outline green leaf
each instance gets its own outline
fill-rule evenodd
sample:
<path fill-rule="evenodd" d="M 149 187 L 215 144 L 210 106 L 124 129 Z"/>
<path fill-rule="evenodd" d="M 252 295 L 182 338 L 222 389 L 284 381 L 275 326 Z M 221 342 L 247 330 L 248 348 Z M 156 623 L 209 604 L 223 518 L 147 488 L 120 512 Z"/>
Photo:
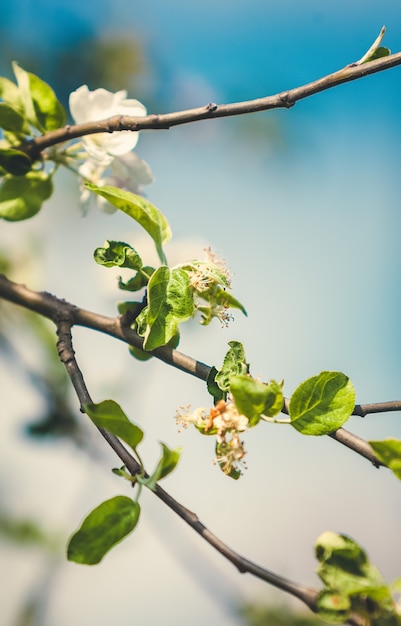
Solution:
<path fill-rule="evenodd" d="M 117 303 L 117 308 L 120 315 L 125 315 L 130 311 L 130 319 L 134 320 L 144 307 L 143 302 L 133 301 L 126 301 Z"/>
<path fill-rule="evenodd" d="M 316 557 L 320 563 L 317 569 L 317 573 L 328 589 L 335 589 L 344 594 L 351 595 L 362 593 L 378 598 L 385 599 L 389 597 L 389 591 L 384 579 L 376 567 L 370 563 L 366 553 L 359 544 L 349 537 L 343 534 L 328 531 L 319 536 L 315 546 Z"/>
<path fill-rule="evenodd" d="M 378 47 L 364 63 L 369 62 L 379 58 L 385 57 L 390 55 L 391 53 L 390 49 L 386 47 Z"/>
<path fill-rule="evenodd" d="M 27 219 L 32 217 L 39 212 L 44 201 L 52 195 L 53 189 L 52 177 L 43 171 L 31 171 L 24 176 L 15 176 L 7 175 L 4 179 L 0 187 L 0 218 L 10 221 L 17 221 Z"/>
<path fill-rule="evenodd" d="M 54 92 L 51 87 L 37 76 L 22 69 L 18 64 L 14 62 L 13 69 L 19 86 L 21 101 L 26 113 L 26 117 L 31 124 L 42 132 L 54 130 L 65 125 L 67 120 L 67 115 L 63 107 L 56 97 Z"/>
<path fill-rule="evenodd" d="M 67 115 L 64 108 L 57 98 L 53 90 L 48 84 L 32 73 L 28 73 L 30 90 L 36 117 L 41 127 L 47 131 L 55 130 L 64 126 L 67 121 Z"/>
<path fill-rule="evenodd" d="M 17 133 L 21 132 L 23 128 L 24 124 L 24 118 L 22 114 L 16 109 L 11 105 L 1 101 L 0 106 L 0 128 L 6 131 Z"/>
<path fill-rule="evenodd" d="M 292 426 L 305 435 L 322 435 L 331 433 L 342 426 L 348 419 L 352 413 L 355 403 L 355 390 L 350 380 L 345 374 L 338 372 L 323 371 L 318 375 L 310 378 L 299 385 L 292 395 L 289 406 L 289 412 Z"/>
<path fill-rule="evenodd" d="M 20 91 L 18 87 L 15 83 L 8 79 L 4 77 L 0 77 L 0 99 L 7 103 L 20 112 L 21 112 L 22 108 L 20 95 Z"/>
<path fill-rule="evenodd" d="M 248 364 L 246 363 L 246 359 L 244 347 L 242 343 L 236 341 L 232 341 L 228 343 L 230 347 L 225 356 L 222 367 L 215 377 L 215 381 L 220 389 L 224 392 L 228 391 L 230 387 L 230 382 L 232 377 L 241 374 L 246 374 L 248 371 Z"/>
<path fill-rule="evenodd" d="M 133 357 L 140 361 L 146 361 L 153 357 L 153 354 L 144 350 L 131 345 L 129 347 L 129 351 Z M 166 345 L 174 350 L 178 345 L 180 340 L 180 336 L 178 332 L 170 339 Z"/>
<path fill-rule="evenodd" d="M 128 268 L 134 270 L 140 270 L 142 267 L 142 261 L 140 256 L 134 248 L 124 242 L 112 241 L 107 240 L 104 245 L 104 247 L 97 248 L 94 252 L 94 260 L 99 264 L 109 268 L 115 266 Z"/>
<path fill-rule="evenodd" d="M 391 51 L 387 48 L 380 46 L 386 31 L 385 25 L 383 26 L 378 36 L 369 49 L 357 63 L 357 65 L 370 62 L 378 58 L 384 57 L 390 55 Z"/>
<path fill-rule="evenodd" d="M 151 351 L 167 343 L 177 334 L 179 324 L 185 321 L 193 315 L 195 307 L 193 293 L 187 272 L 179 268 L 170 269 L 166 266 L 162 266 L 153 273 L 148 284 L 148 307 L 142 311 L 141 315 L 147 315 L 147 324 L 144 336 L 144 350 Z M 138 325 L 140 321 L 138 317 Z"/>
<path fill-rule="evenodd" d="M 150 360 L 153 356 L 153 354 L 140 349 L 134 346 L 130 345 L 129 348 L 129 352 L 133 357 L 139 361 L 144 362 Z"/>
<path fill-rule="evenodd" d="M 221 390 L 220 386 L 216 383 L 216 377 L 219 372 L 215 367 L 212 367 L 209 372 L 207 380 L 207 389 L 209 393 L 214 399 L 215 404 L 220 400 L 226 400 L 227 393 Z"/>
<path fill-rule="evenodd" d="M 217 303 L 225 306 L 228 308 L 232 308 L 239 309 L 247 317 L 247 312 L 245 308 L 230 292 L 223 288 L 219 288 L 214 291 L 214 296 Z"/>
<path fill-rule="evenodd" d="M 179 461 L 182 450 L 181 448 L 170 449 L 167 445 L 162 442 L 160 442 L 162 449 L 162 455 L 154 471 L 150 477 L 146 478 L 138 477 L 138 481 L 154 491 L 156 486 L 156 483 L 171 473 L 176 467 Z"/>
<path fill-rule="evenodd" d="M 139 519 L 140 511 L 140 504 L 125 496 L 117 496 L 102 503 L 87 516 L 79 529 L 71 538 L 67 549 L 68 560 L 83 564 L 92 565 L 100 562 L 107 552 L 116 544 L 133 531 Z"/>
<path fill-rule="evenodd" d="M 105 186 L 99 187 L 90 183 L 86 183 L 86 187 L 104 198 L 114 206 L 122 211 L 141 225 L 154 241 L 159 258 L 163 264 L 166 262 L 165 256 L 162 247 L 163 243 L 169 241 L 171 237 L 171 229 L 166 219 L 159 209 L 142 197 L 125 190 L 109 186 Z"/>
<path fill-rule="evenodd" d="M 115 435 L 124 441 L 134 450 L 143 439 L 143 431 L 136 425 L 131 422 L 118 404 L 112 400 L 106 400 L 96 404 L 87 404 L 83 406 L 84 410 L 97 427 L 102 428 Z"/>
<path fill-rule="evenodd" d="M 399 623 L 395 610 L 390 588 L 386 583 L 378 569 L 370 562 L 364 550 L 353 540 L 348 536 L 331 532 L 325 532 L 318 538 L 315 548 L 316 556 L 319 562 L 317 572 L 326 587 L 318 599 L 319 615 L 331 623 L 341 623 L 347 616 L 347 597 L 349 601 L 350 612 L 368 618 L 368 623 L 372 626 L 397 626 Z"/>
<path fill-rule="evenodd" d="M 145 287 L 148 283 L 151 276 L 154 272 L 155 268 L 148 266 L 144 266 L 136 274 L 125 283 L 122 280 L 120 276 L 118 282 L 118 287 L 122 290 L 135 292 L 140 290 Z"/>
<path fill-rule="evenodd" d="M 347 595 L 343 595 L 335 590 L 323 590 L 318 594 L 317 602 L 318 616 L 325 622 L 331 624 L 344 624 L 349 617 L 351 612 L 351 600 Z"/>
<path fill-rule="evenodd" d="M 26 174 L 31 170 L 32 162 L 27 154 L 14 148 L 0 148 L 0 166 L 7 172 L 16 176 L 22 176 Z"/>
<path fill-rule="evenodd" d="M 246 375 L 239 375 L 231 378 L 230 391 L 236 406 L 239 413 L 248 417 L 250 427 L 255 426 L 263 416 L 273 417 L 282 411 L 283 403 L 282 385 L 272 381 L 268 384 L 258 381 L 251 377 Z"/>
<path fill-rule="evenodd" d="M 372 447 L 376 455 L 386 466 L 390 468 L 397 478 L 401 479 L 401 441 L 393 438 L 389 438 L 381 441 L 369 441 L 369 443 Z"/>

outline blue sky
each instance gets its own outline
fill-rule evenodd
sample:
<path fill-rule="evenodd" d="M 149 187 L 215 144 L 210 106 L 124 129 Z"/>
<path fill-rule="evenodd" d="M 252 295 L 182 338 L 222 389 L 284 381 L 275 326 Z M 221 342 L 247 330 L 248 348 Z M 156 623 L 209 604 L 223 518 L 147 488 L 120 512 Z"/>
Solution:
<path fill-rule="evenodd" d="M 167 254 L 174 263 L 199 253 L 208 244 L 225 257 L 234 274 L 233 291 L 248 309 L 248 319 L 237 314 L 229 329 L 201 329 L 192 323 L 183 333 L 181 350 L 211 364 L 220 364 L 230 339 L 243 340 L 254 375 L 285 379 L 288 395 L 302 379 L 328 368 L 347 372 L 356 386 L 358 401 L 371 402 L 399 398 L 400 343 L 399 252 L 400 208 L 400 67 L 307 99 L 288 111 L 261 114 L 241 120 L 222 120 L 141 135 L 137 152 L 150 163 L 157 180 L 147 191 L 148 197 L 168 215 L 175 236 Z M 157 455 L 157 440 L 185 447 L 182 465 L 165 486 L 235 549 L 275 571 L 308 584 L 315 584 L 312 545 L 323 530 L 344 531 L 362 543 L 389 579 L 399 576 L 399 483 L 385 471 L 378 472 L 331 440 L 315 440 L 268 425 L 247 436 L 248 472 L 238 483 L 227 481 L 211 463 L 213 448 L 195 433 L 177 434 L 173 418 L 179 404 L 204 405 L 209 400 L 198 382 L 155 362 L 143 366 L 132 361 L 124 348 L 77 329 L 76 349 L 93 395 L 100 400 L 112 389 L 128 413 L 146 425 L 145 455 L 151 465 Z M 385 43 L 394 51 L 401 50 L 401 6 L 394 2 L 271 2 L 251 0 L 192 3 L 160 0 L 146 3 L 100 0 L 95 3 L 16 0 L 3 9 L 3 29 L 17 50 L 33 45 L 45 55 L 88 34 L 128 34 L 140 38 L 155 68 L 153 87 L 170 111 L 215 101 L 247 100 L 303 84 L 360 58 L 385 24 L 387 28 Z M 236 625 L 230 606 L 237 597 L 264 597 L 266 587 L 236 574 L 147 495 L 138 534 L 97 569 L 62 564 L 50 602 L 47 622 L 67 626 L 76 621 L 105 626 L 118 611 L 121 626 L 132 624 L 132 607 L 141 626 L 150 626 L 171 614 L 170 625 L 194 624 Z M 126 239 L 141 251 L 149 251 L 145 238 L 121 215 L 90 214 L 84 220 L 78 211 L 76 182 L 68 175 L 61 177 L 55 197 L 31 223 L 1 225 L 0 242 L 22 246 L 32 231 L 42 242 L 43 256 L 35 277 L 21 276 L 22 281 L 48 290 L 85 307 L 112 315 L 119 297 L 112 274 L 91 262 L 92 250 L 108 239 Z M 31 474 L 41 491 L 17 476 L 8 502 L 20 513 L 40 516 L 42 511 L 65 534 L 74 528 L 90 507 L 124 489 L 109 473 L 111 458 L 103 470 L 67 445 L 34 447 L 18 439 L 16 428 L 37 398 L 25 399 L 6 367 L 0 372 L 12 392 L 7 420 L 7 452 L 0 463 L 2 473 L 11 465 Z M 399 415 L 352 419 L 348 428 L 366 438 L 401 437 Z M 41 564 L 8 548 L 0 566 L 11 567 L 22 595 Z M 4 590 L 10 617 L 19 598 Z M 132 583 L 132 562 L 142 575 Z M 116 588 L 114 601 L 109 599 L 110 580 Z M 109 364 L 115 369 L 116 382 L 110 381 Z"/>

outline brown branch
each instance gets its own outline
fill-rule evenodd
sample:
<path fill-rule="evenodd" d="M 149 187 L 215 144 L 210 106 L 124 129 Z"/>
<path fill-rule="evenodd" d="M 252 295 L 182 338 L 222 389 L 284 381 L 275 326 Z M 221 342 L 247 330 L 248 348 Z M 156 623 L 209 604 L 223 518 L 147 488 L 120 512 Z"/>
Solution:
<path fill-rule="evenodd" d="M 47 133 L 22 144 L 18 148 L 24 151 L 33 159 L 38 158 L 41 152 L 51 146 L 71 140 L 89 134 L 118 132 L 124 130 L 136 131 L 154 129 L 168 129 L 175 126 L 191 123 L 207 119 L 213 119 L 240 115 L 280 108 L 290 108 L 297 102 L 323 91 L 354 80 L 401 65 L 401 52 L 395 54 L 362 64 L 354 63 L 310 83 L 277 94 L 248 101 L 217 105 L 213 103 L 196 108 L 164 114 L 153 114 L 142 117 L 114 116 L 105 120 L 67 126 Z"/>
<path fill-rule="evenodd" d="M 356 405 L 352 414 L 357 416 L 364 417 L 369 414 L 375 413 L 392 412 L 397 411 L 401 411 L 401 401 L 387 401 L 389 402 L 373 403 Z"/>
<path fill-rule="evenodd" d="M 201 522 L 196 514 L 185 507 L 157 484 L 154 494 L 162 501 L 192 528 L 208 543 L 233 564 L 242 573 L 250 573 L 256 577 L 296 597 L 306 604 L 312 611 L 317 612 L 317 604 L 318 590 L 302 585 L 278 575 L 262 567 L 243 557 L 229 547 L 215 535 Z M 65 366 L 80 403 L 82 412 L 85 404 L 92 402 L 81 371 L 78 365 L 72 343 L 71 330 L 72 322 L 69 311 L 66 311 L 65 319 L 59 319 L 57 326 L 58 341 L 57 346 L 60 359 Z M 138 462 L 115 436 L 102 428 L 97 428 L 133 476 L 142 470 Z"/>
<path fill-rule="evenodd" d="M 58 325 L 61 320 L 68 320 L 71 325 L 77 325 L 96 330 L 139 348 L 143 348 L 143 339 L 132 329 L 126 324 L 124 316 L 113 318 L 108 317 L 82 309 L 46 292 L 35 292 L 22 285 L 9 280 L 4 275 L 0 274 L 0 297 L 46 317 Z M 155 357 L 177 368 L 202 380 L 206 381 L 211 370 L 211 367 L 167 346 L 163 346 L 152 352 Z M 368 460 L 376 467 L 385 466 L 376 456 L 369 443 L 343 428 L 340 428 L 329 436 Z M 401 402 L 392 402 L 388 403 L 378 403 L 378 412 L 386 411 L 385 405 L 389 405 L 387 410 L 397 410 L 394 406 L 400 406 Z M 367 405 L 356 405 L 354 414 L 359 415 L 361 411 L 374 412 L 374 404 Z M 283 412 L 288 414 L 288 399 L 283 406 Z"/>

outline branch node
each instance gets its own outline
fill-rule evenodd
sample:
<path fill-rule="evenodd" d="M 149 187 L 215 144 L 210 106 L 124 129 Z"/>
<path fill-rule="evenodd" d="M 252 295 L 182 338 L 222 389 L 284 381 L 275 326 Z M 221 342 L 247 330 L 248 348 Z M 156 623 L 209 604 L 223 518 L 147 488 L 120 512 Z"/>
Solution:
<path fill-rule="evenodd" d="M 295 104 L 295 100 L 291 99 L 290 95 L 288 91 L 287 91 L 280 93 L 278 97 L 280 104 L 280 106 L 282 106 L 288 109 L 293 107 Z"/>
<path fill-rule="evenodd" d="M 75 356 L 74 350 L 72 346 L 71 333 L 71 322 L 65 319 L 59 321 L 57 325 L 57 336 L 58 334 L 57 348 L 59 356 L 61 362 L 65 365 L 74 360 Z"/>
<path fill-rule="evenodd" d="M 218 108 L 218 105 L 215 103 L 210 102 L 206 107 L 206 111 L 210 113 L 211 113 L 215 112 Z"/>

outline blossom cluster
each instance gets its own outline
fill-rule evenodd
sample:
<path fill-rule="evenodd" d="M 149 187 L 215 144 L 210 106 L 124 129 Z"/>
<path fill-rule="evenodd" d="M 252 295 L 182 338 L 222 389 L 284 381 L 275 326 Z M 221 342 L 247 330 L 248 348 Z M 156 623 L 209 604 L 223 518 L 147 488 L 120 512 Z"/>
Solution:
<path fill-rule="evenodd" d="M 246 453 L 244 447 L 244 443 L 240 438 L 239 433 L 246 431 L 249 426 L 249 421 L 247 417 L 239 413 L 234 402 L 221 400 L 215 406 L 209 409 L 200 407 L 191 412 L 189 406 L 182 407 L 177 411 L 176 418 L 177 424 L 187 428 L 189 424 L 193 424 L 201 433 L 216 436 L 216 460 L 225 474 L 229 475 L 233 472 L 241 473 L 241 468 L 246 467 L 243 460 Z"/>
<path fill-rule="evenodd" d="M 79 167 L 78 172 L 83 182 L 90 182 L 98 186 L 110 185 L 136 193 L 140 193 L 141 185 L 150 184 L 155 179 L 148 164 L 131 151 L 136 147 L 138 140 L 138 131 L 122 131 L 112 133 L 98 133 L 87 135 L 82 138 L 82 151 L 78 155 L 82 161 Z M 137 100 L 127 98 L 127 92 L 123 90 L 114 93 L 102 88 L 91 91 L 84 85 L 70 94 L 69 103 L 71 115 L 77 124 L 102 120 L 117 115 L 126 115 L 136 117 L 146 116 L 146 108 Z M 82 184 L 81 191 L 81 203 L 85 208 L 90 200 L 91 194 Z M 96 196 L 96 202 L 105 208 L 105 201 L 100 196 Z"/>
<path fill-rule="evenodd" d="M 197 311 L 201 314 L 201 324 L 205 325 L 209 324 L 212 319 L 216 318 L 221 322 L 222 326 L 227 326 L 232 319 L 232 315 L 227 312 L 230 305 L 226 291 L 231 287 L 230 273 L 226 266 L 225 261 L 219 257 L 209 247 L 205 249 L 205 261 L 194 260 L 184 268 L 189 272 L 190 283 L 197 297 L 196 302 Z"/>

